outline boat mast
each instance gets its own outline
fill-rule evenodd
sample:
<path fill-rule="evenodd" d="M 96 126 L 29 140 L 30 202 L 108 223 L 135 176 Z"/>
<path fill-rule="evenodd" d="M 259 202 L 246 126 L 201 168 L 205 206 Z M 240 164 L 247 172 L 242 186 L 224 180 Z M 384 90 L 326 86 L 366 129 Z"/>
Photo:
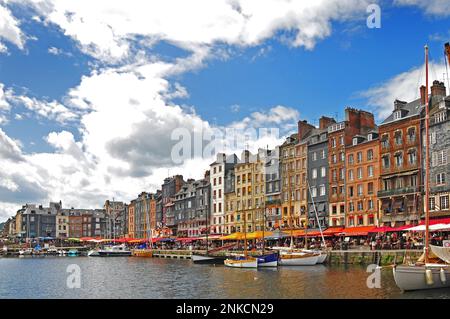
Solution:
<path fill-rule="evenodd" d="M 206 215 L 205 213 L 206 219 L 206 254 L 208 254 L 208 249 L 209 243 L 208 239 L 209 229 L 209 225 L 208 221 L 209 217 L 209 212 L 211 208 L 211 203 L 209 206 L 209 209 L 206 210 Z M 208 187 L 209 191 L 211 192 L 211 187 Z M 208 197 L 210 197 L 209 195 Z"/>
<path fill-rule="evenodd" d="M 429 145 L 430 141 L 429 136 L 429 108 L 428 87 L 429 83 L 428 82 L 428 47 L 429 46 L 425 45 L 425 55 L 426 77 L 426 90 L 425 99 L 426 97 L 425 106 L 425 149 L 426 153 L 425 166 L 425 224 L 426 228 L 425 235 L 425 263 L 429 263 L 429 159 Z"/>

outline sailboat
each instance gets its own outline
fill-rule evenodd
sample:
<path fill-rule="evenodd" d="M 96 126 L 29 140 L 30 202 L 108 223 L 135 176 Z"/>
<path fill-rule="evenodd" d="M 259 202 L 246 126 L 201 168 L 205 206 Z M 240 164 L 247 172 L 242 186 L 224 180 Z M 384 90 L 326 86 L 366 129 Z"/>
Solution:
<path fill-rule="evenodd" d="M 319 260 L 318 258 L 317 264 L 322 264 L 326 261 L 328 254 L 326 251 L 326 246 L 325 239 L 323 234 L 322 227 L 319 221 L 316 205 L 312 196 L 312 195 L 309 182 L 307 181 L 308 186 L 311 199 L 314 210 L 316 220 L 320 231 L 322 244 L 325 250 L 308 250 L 306 249 L 303 251 L 308 252 L 312 252 L 319 253 L 320 255 Z M 307 228 L 305 231 L 305 237 L 306 235 Z M 305 238 L 305 242 L 306 244 L 306 240 Z"/>
<path fill-rule="evenodd" d="M 258 267 L 277 267 L 278 265 L 278 260 L 279 256 L 277 252 L 270 252 L 266 254 L 265 247 L 265 208 L 264 206 L 263 215 L 262 236 L 262 255 L 258 256 L 257 255 Z"/>
<path fill-rule="evenodd" d="M 236 256 L 238 257 L 232 259 L 228 258 L 224 261 L 225 266 L 235 268 L 258 268 L 258 259 L 253 257 L 248 256 L 247 245 L 247 233 L 246 218 L 246 214 L 244 211 L 244 255 L 242 256 Z"/>
<path fill-rule="evenodd" d="M 224 262 L 227 256 L 213 255 L 209 249 L 209 240 L 208 236 L 209 232 L 209 215 L 207 211 L 206 216 L 206 253 L 203 254 L 199 253 L 192 254 L 191 258 L 194 264 L 207 264 L 222 265 Z"/>
<path fill-rule="evenodd" d="M 290 211 L 291 226 L 291 230 L 290 249 L 284 249 L 280 250 L 279 263 L 280 265 L 289 266 L 308 266 L 317 264 L 321 255 L 320 253 L 301 250 L 302 249 L 295 249 L 293 245 L 294 240 L 293 231 L 293 227 L 292 229 L 293 223 L 292 212 Z M 291 207 L 291 196 L 289 195 L 289 207 Z M 289 193 L 291 195 L 290 186 L 290 181 L 289 183 Z M 291 180 L 289 176 L 288 180 Z M 305 239 L 305 245 L 306 243 L 306 237 Z"/>
<path fill-rule="evenodd" d="M 396 285 L 403 291 L 420 290 L 438 288 L 450 287 L 450 266 L 449 259 L 445 258 L 450 255 L 448 249 L 438 249 L 429 244 L 429 236 L 430 232 L 429 225 L 429 170 L 428 168 L 430 163 L 429 154 L 429 108 L 428 87 L 428 46 L 425 46 L 426 85 L 425 125 L 425 149 L 426 153 L 425 160 L 425 170 L 426 174 L 425 181 L 425 236 L 424 255 L 414 264 L 406 264 L 393 267 L 393 274 Z M 430 245 L 432 250 L 432 254 L 430 254 Z"/>

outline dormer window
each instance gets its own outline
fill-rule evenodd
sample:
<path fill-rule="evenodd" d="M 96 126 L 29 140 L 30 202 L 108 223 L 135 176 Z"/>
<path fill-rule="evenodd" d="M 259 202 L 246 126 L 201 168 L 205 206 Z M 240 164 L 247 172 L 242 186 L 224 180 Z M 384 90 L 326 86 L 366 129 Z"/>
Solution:
<path fill-rule="evenodd" d="M 447 116 L 446 112 L 444 111 L 442 112 L 440 112 L 434 115 L 434 121 L 435 123 L 439 123 L 445 121 Z"/>
<path fill-rule="evenodd" d="M 370 141 L 372 141 L 373 138 L 373 134 L 371 133 L 369 134 L 368 135 L 367 140 Z"/>
<path fill-rule="evenodd" d="M 358 138 L 356 137 L 354 138 L 353 139 L 353 145 L 357 145 L 358 143 Z"/>
<path fill-rule="evenodd" d="M 395 120 L 401 119 L 402 115 L 401 117 L 401 111 L 395 111 L 393 114 L 394 121 Z"/>

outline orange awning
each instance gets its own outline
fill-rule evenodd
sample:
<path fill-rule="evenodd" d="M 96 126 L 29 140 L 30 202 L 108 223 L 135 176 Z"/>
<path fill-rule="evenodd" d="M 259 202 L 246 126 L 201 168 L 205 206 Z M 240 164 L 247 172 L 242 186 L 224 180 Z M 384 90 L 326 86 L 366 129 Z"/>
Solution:
<path fill-rule="evenodd" d="M 323 232 L 324 236 L 330 236 L 341 233 L 344 229 L 343 227 L 331 227 L 329 228 L 324 231 Z"/>
<path fill-rule="evenodd" d="M 341 234 L 345 235 L 346 236 L 366 236 L 370 232 L 377 227 L 371 226 L 361 226 L 359 227 L 355 227 L 345 228 Z"/>

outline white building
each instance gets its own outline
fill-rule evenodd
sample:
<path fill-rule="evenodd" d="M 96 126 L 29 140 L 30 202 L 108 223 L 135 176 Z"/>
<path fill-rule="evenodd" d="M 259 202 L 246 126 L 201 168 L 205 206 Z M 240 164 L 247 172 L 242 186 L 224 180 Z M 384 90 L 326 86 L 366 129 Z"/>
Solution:
<path fill-rule="evenodd" d="M 225 194 L 224 196 L 225 188 L 225 176 L 229 169 L 233 169 L 238 160 L 235 154 L 227 157 L 225 153 L 218 153 L 216 157 L 216 161 L 210 164 L 210 173 L 211 195 L 211 203 L 210 234 L 221 234 L 225 233 Z"/>

